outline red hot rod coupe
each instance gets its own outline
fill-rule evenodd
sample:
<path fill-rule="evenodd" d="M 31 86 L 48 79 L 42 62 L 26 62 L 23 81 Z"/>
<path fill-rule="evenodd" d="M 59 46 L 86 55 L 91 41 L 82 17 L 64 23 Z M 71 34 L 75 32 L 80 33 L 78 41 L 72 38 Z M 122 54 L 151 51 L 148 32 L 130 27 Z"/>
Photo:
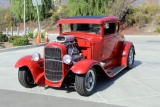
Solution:
<path fill-rule="evenodd" d="M 61 87 L 62 85 L 69 86 L 73 86 L 74 84 L 76 90 L 80 95 L 84 96 L 88 96 L 94 93 L 96 85 L 97 75 L 104 74 L 109 77 L 113 77 L 121 71 L 126 68 L 132 68 L 134 61 L 135 50 L 133 43 L 125 40 L 124 36 L 119 33 L 119 18 L 112 16 L 77 16 L 75 17 L 65 18 L 58 21 L 58 25 L 59 35 L 56 41 L 48 43 L 44 48 L 44 54 L 42 58 L 39 53 L 35 53 L 31 55 L 25 56 L 18 60 L 14 67 L 19 68 L 18 77 L 19 81 L 21 85 L 27 88 L 31 88 L 37 85 L 43 86 L 56 87 Z"/>

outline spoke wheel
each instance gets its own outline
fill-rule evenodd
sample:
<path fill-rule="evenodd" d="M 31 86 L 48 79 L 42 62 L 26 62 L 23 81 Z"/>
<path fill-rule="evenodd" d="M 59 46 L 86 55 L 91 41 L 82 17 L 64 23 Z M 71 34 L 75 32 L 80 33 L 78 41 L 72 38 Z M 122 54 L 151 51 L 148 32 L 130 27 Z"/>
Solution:
<path fill-rule="evenodd" d="M 95 90 L 96 82 L 96 73 L 94 68 L 92 68 L 84 75 L 76 75 L 75 81 L 76 85 L 76 89 L 79 94 L 83 96 L 89 96 L 89 95 L 93 94 L 94 90 Z"/>
<path fill-rule="evenodd" d="M 29 69 L 27 68 L 20 68 L 18 74 L 18 78 L 21 85 L 27 88 L 32 88 L 36 86 L 36 84 L 34 84 L 34 81 L 31 73 Z"/>
<path fill-rule="evenodd" d="M 127 68 L 131 69 L 133 67 L 134 59 L 134 54 L 135 56 L 134 52 L 135 52 L 133 45 L 132 48 L 131 46 L 128 54 L 127 64 Z"/>

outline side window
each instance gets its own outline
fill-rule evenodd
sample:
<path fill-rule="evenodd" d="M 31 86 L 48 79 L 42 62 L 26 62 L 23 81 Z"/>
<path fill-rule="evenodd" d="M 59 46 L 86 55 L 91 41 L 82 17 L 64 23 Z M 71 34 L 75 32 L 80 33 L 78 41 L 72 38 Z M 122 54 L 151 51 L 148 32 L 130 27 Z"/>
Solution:
<path fill-rule="evenodd" d="M 117 30 L 116 27 L 116 23 L 105 23 L 104 32 L 105 35 L 116 33 L 114 32 Z"/>

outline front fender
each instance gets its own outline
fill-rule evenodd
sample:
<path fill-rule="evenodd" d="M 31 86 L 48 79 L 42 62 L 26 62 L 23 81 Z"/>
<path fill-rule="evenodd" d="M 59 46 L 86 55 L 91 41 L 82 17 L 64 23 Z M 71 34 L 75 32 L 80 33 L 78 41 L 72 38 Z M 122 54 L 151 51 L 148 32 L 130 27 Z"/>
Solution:
<path fill-rule="evenodd" d="M 82 60 L 76 63 L 76 64 L 72 66 L 70 70 L 74 73 L 77 74 L 86 74 L 91 67 L 95 65 L 99 65 L 98 62 L 99 61 L 91 60 L 83 59 L 85 60 Z"/>
<path fill-rule="evenodd" d="M 16 62 L 15 67 L 15 68 L 19 68 L 25 66 L 29 67 L 31 60 L 32 56 L 30 55 L 26 56 L 25 56 L 21 58 Z"/>
<path fill-rule="evenodd" d="M 130 47 L 133 46 L 134 47 L 133 43 L 128 41 L 125 41 L 123 45 L 123 50 L 122 54 L 121 65 L 123 66 L 127 66 L 128 55 Z M 135 54 L 135 53 L 134 52 L 134 54 Z"/>
<path fill-rule="evenodd" d="M 35 82 L 35 83 L 43 85 L 43 81 L 42 81 L 44 78 L 44 69 L 43 65 L 44 66 L 43 62 L 44 62 L 42 57 L 38 62 L 36 62 L 32 60 L 32 56 L 30 55 L 26 56 L 25 56 L 21 58 L 16 62 L 15 67 L 15 68 L 28 67 L 31 72 L 32 75 Z M 41 83 L 38 83 L 39 82 Z"/>

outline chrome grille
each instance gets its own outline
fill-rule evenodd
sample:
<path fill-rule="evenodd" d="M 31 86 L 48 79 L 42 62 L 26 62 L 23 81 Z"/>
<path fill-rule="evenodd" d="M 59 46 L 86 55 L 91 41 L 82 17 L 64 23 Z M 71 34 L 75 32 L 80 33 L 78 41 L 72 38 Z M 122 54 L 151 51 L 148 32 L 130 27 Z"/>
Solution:
<path fill-rule="evenodd" d="M 55 82 L 60 81 L 62 78 L 62 59 L 61 50 L 58 48 L 45 48 L 45 75 L 48 80 Z"/>

